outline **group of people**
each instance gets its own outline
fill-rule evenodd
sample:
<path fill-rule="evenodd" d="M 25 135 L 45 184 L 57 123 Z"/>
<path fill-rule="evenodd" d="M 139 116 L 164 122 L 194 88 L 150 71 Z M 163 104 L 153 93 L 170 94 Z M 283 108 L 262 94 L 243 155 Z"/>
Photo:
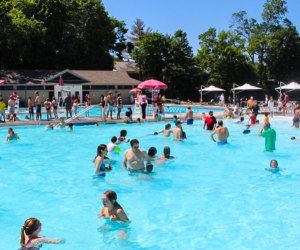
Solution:
<path fill-rule="evenodd" d="M 120 137 L 112 136 L 110 144 L 100 144 L 97 148 L 97 153 L 94 160 L 95 169 L 94 172 L 97 177 L 103 177 L 108 172 L 112 171 L 112 167 L 106 153 L 121 152 L 119 145 L 121 143 L 130 143 L 130 148 L 125 151 L 122 163 L 123 169 L 132 173 L 137 173 L 148 174 L 152 172 L 153 168 L 153 161 L 161 162 L 174 158 L 171 154 L 170 147 L 166 146 L 162 155 L 156 158 L 157 151 L 155 147 L 150 147 L 148 152 L 141 148 L 138 140 L 134 139 L 130 140 L 126 138 L 127 134 L 127 130 L 120 130 Z M 61 239 L 50 239 L 40 236 L 41 224 L 37 218 L 28 218 L 25 222 L 21 229 L 21 249 L 27 249 L 31 247 L 38 247 L 44 243 L 52 243 L 56 244 L 65 242 Z M 100 218 L 107 218 L 113 221 L 129 222 L 129 218 L 123 208 L 117 201 L 117 194 L 112 190 L 108 190 L 102 194 L 102 202 L 103 206 L 98 216 Z M 203 129 L 212 131 L 210 135 L 211 139 L 221 145 L 228 144 L 229 130 L 224 125 L 222 120 L 217 120 L 212 111 L 209 111 L 208 116 L 202 113 Z M 186 122 L 187 125 L 192 125 L 194 120 L 192 108 L 188 107 L 185 116 L 181 122 L 175 115 L 173 120 L 175 124 L 175 128 L 171 130 L 171 124 L 166 124 L 164 129 L 153 133 L 156 135 L 163 134 L 163 136 L 168 137 L 173 134 L 173 140 L 182 140 L 186 137 L 182 127 L 182 123 Z M 266 151 L 271 151 L 275 150 L 276 136 L 276 131 L 271 127 L 267 113 L 264 119 L 264 123 L 258 134 L 265 138 L 265 147 Z M 293 121 L 295 127 L 299 128 L 300 108 L 299 103 L 294 111 L 295 115 Z M 270 171 L 279 171 L 278 162 L 275 160 L 270 160 Z M 8 133 L 7 140 L 15 139 L 19 139 L 18 135 L 10 128 Z M 256 118 L 258 114 L 258 110 L 253 109 L 255 101 L 252 106 L 249 105 Z M 250 119 L 250 124 L 246 124 L 248 131 L 252 123 L 252 119 Z M 238 123 L 243 123 L 244 119 L 240 119 Z M 293 136 L 291 140 L 299 140 Z"/>

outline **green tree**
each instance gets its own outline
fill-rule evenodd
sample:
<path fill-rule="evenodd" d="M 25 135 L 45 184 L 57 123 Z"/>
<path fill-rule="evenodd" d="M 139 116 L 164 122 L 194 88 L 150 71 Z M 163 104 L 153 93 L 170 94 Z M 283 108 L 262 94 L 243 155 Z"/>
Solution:
<path fill-rule="evenodd" d="M 201 70 L 208 73 L 208 77 L 207 82 L 211 84 L 215 84 L 220 87 L 230 90 L 233 83 L 243 83 L 243 82 L 255 79 L 255 74 L 253 66 L 250 63 L 248 58 L 245 54 L 244 45 L 244 41 L 237 35 L 223 31 L 217 35 L 215 28 L 211 28 L 206 32 L 199 35 L 200 45 L 200 49 L 196 57 Z"/>
<path fill-rule="evenodd" d="M 1 34 L 0 41 L 0 50 L 4 56 L 0 59 L 0 66 L 7 68 L 47 68 L 51 69 L 55 68 L 92 69 L 112 69 L 113 65 L 112 57 L 109 52 L 114 51 L 119 54 L 125 39 L 124 36 L 127 31 L 124 23 L 113 18 L 109 17 L 101 1 L 97 0 L 26 0 L 22 1 L 16 0 L 4 0 L 0 2 L 0 30 Z"/>

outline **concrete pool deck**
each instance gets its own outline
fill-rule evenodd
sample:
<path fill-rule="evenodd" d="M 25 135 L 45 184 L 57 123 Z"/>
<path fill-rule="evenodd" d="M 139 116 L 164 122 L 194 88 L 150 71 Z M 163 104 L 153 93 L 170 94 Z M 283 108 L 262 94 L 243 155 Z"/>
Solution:
<path fill-rule="evenodd" d="M 116 124 L 127 123 L 124 119 L 118 120 L 115 117 L 112 121 L 109 117 L 105 123 L 100 116 L 89 116 L 87 117 L 81 117 L 78 119 L 74 119 L 71 123 L 75 125 L 92 125 L 97 123 L 102 124 Z M 28 126 L 47 125 L 50 123 L 58 123 L 58 120 L 53 119 L 49 121 L 45 119 L 41 120 L 42 121 L 30 120 L 26 119 L 26 120 L 0 122 L 0 127 Z M 214 111 L 214 116 L 217 118 L 224 118 L 222 114 L 225 107 L 219 106 L 194 105 L 193 105 L 190 104 L 186 105 L 179 105 L 185 107 L 189 106 L 198 108 L 213 109 L 213 110 L 220 109 L 219 112 Z M 152 115 L 147 115 L 145 120 L 142 122 L 156 122 Z M 173 119 L 174 114 L 165 114 L 165 119 L 161 121 L 169 121 Z M 201 113 L 194 113 L 194 120 L 200 120 Z M 177 115 L 178 119 L 182 120 L 186 113 L 179 113 L 175 115 Z M 133 120 L 132 124 L 136 122 L 137 118 L 142 117 L 139 115 L 133 115 Z M 284 117 L 280 112 L 274 112 L 274 116 L 280 116 Z M 58 115 L 63 117 L 64 112 L 62 108 Z M 291 117 L 290 113 L 285 116 L 286 117 Z M 42 112 L 43 116 L 46 116 L 46 113 Z M 261 114 L 265 111 L 261 111 Z"/>

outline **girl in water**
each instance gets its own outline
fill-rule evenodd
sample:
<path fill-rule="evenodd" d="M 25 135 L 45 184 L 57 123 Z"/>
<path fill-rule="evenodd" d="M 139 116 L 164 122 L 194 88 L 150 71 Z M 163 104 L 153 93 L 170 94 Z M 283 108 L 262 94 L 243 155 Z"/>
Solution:
<path fill-rule="evenodd" d="M 94 160 L 95 166 L 95 174 L 98 176 L 105 176 L 106 171 L 107 172 L 109 172 L 113 169 L 112 168 L 110 164 L 108 167 L 105 167 L 105 165 L 104 161 L 108 159 L 106 156 L 107 152 L 108 152 L 107 147 L 105 144 L 102 144 L 98 146 L 97 150 L 97 154 Z"/>
<path fill-rule="evenodd" d="M 20 240 L 21 248 L 18 250 L 39 250 L 43 243 L 52 244 L 57 244 L 64 243 L 64 239 L 51 239 L 38 235 L 41 231 L 42 223 L 36 218 L 30 218 L 25 221 L 23 226 L 22 226 L 20 234 L 21 238 Z"/>
<path fill-rule="evenodd" d="M 103 207 L 100 214 L 97 216 L 100 218 L 108 218 L 112 221 L 116 221 L 129 222 L 129 220 L 126 214 L 121 206 L 117 201 L 117 195 L 114 191 L 110 190 L 108 190 L 102 195 L 102 199 Z"/>
<path fill-rule="evenodd" d="M 9 128 L 8 131 L 8 135 L 6 137 L 6 142 L 8 142 L 12 140 L 15 140 L 20 139 L 18 135 L 17 136 L 17 132 L 16 134 L 12 128 Z"/>

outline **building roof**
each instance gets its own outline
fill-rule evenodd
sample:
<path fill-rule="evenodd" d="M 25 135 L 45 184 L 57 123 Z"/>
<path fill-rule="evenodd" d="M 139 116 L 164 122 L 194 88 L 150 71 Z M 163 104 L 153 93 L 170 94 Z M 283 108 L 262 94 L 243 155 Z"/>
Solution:
<path fill-rule="evenodd" d="M 137 63 L 133 62 L 128 61 L 130 62 L 118 61 L 120 62 L 115 62 L 114 67 L 114 68 L 116 71 L 133 72 L 137 72 L 136 68 L 137 68 L 136 64 Z"/>
<path fill-rule="evenodd" d="M 66 84 L 70 83 L 74 84 L 79 83 L 90 85 L 135 85 L 139 84 L 139 81 L 130 77 L 127 72 L 121 71 L 120 72 L 116 71 L 87 70 L 67 70 L 69 69 L 61 71 L 57 70 L 0 70 L 0 79 L 6 80 L 6 84 L 28 84 L 32 83 L 39 84 L 44 83 L 49 84 L 58 82 L 60 76 L 62 76 Z"/>

